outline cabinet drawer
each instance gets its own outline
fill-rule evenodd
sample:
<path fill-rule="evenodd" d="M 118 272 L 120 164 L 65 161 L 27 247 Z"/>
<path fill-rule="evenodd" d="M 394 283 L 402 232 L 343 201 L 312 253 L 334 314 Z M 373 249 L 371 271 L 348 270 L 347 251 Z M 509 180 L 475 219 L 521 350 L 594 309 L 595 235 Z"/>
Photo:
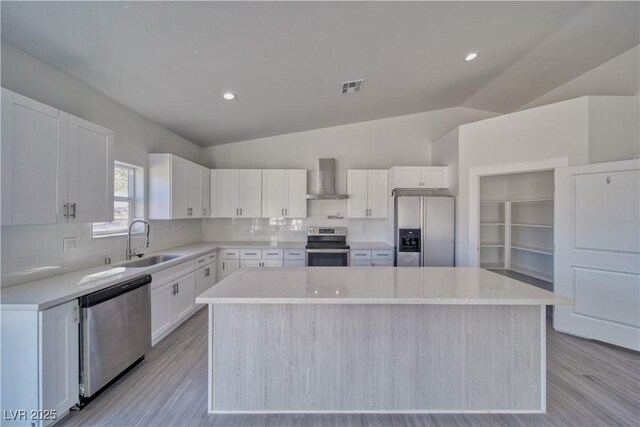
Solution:
<path fill-rule="evenodd" d="M 204 255 L 197 258 L 196 257 L 195 264 L 195 268 L 199 268 L 203 266 L 207 263 L 207 257 L 208 256 Z"/>
<path fill-rule="evenodd" d="M 305 260 L 305 250 L 303 249 L 287 249 L 285 250 L 284 251 L 284 259 L 287 260 Z"/>
<path fill-rule="evenodd" d="M 279 260 L 283 259 L 283 250 L 281 249 L 263 249 L 262 252 L 262 259 L 267 260 Z"/>
<path fill-rule="evenodd" d="M 375 267 L 392 267 L 394 266 L 394 262 L 392 260 L 388 261 L 383 261 L 376 260 L 372 261 L 372 266 Z"/>
<path fill-rule="evenodd" d="M 394 253 L 392 250 L 372 250 L 372 260 L 381 261 L 393 261 L 394 255 L 393 257 Z"/>
<path fill-rule="evenodd" d="M 271 259 L 269 260 L 264 260 L 260 263 L 262 263 L 262 267 L 282 267 L 283 265 L 283 260 L 281 259 Z"/>
<path fill-rule="evenodd" d="M 204 264 L 207 264 L 213 262 L 217 259 L 217 255 L 216 251 L 212 251 L 214 252 L 211 252 L 206 255 L 207 259 L 207 262 Z"/>
<path fill-rule="evenodd" d="M 305 267 L 305 260 L 303 259 L 285 259 L 284 262 L 284 266 L 287 267 Z"/>
<path fill-rule="evenodd" d="M 356 266 L 365 267 L 369 267 L 371 266 L 371 262 L 369 260 L 359 259 L 351 259 L 350 262 L 350 266 L 358 267 Z"/>
<path fill-rule="evenodd" d="M 261 259 L 262 257 L 262 251 L 259 249 L 241 249 L 240 252 L 240 259 L 242 260 Z"/>
<path fill-rule="evenodd" d="M 238 249 L 223 249 L 222 252 L 222 259 L 229 260 L 235 260 L 240 259 L 240 250 Z"/>
<path fill-rule="evenodd" d="M 370 260 L 371 258 L 371 251 L 369 250 L 351 250 L 350 253 L 350 258 L 353 260 Z"/>

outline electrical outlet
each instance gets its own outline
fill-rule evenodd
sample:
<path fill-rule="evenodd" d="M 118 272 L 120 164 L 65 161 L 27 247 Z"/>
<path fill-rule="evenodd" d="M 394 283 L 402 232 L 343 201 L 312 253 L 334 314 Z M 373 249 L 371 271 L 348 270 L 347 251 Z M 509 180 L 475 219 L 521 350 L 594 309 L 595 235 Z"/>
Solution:
<path fill-rule="evenodd" d="M 68 238 L 63 238 L 63 252 L 66 252 L 79 249 L 78 248 L 78 238 L 76 237 L 66 237 Z"/>

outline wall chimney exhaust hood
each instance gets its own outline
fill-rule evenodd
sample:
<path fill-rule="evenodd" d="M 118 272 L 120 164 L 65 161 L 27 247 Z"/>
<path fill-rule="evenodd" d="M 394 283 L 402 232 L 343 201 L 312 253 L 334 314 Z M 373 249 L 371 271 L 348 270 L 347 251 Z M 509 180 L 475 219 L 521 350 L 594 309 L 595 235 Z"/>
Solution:
<path fill-rule="evenodd" d="M 307 194 L 307 199 L 314 200 L 331 200 L 348 199 L 348 194 L 337 194 L 335 186 L 336 171 L 335 166 L 335 158 L 320 158 L 319 162 L 318 194 Z"/>

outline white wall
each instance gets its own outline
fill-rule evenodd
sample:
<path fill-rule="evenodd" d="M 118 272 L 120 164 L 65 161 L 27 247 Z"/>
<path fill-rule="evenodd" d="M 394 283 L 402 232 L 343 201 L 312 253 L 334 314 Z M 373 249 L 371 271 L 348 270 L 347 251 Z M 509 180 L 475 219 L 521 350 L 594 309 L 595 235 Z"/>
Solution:
<path fill-rule="evenodd" d="M 589 95 L 612 95 L 631 96 L 639 94 L 640 78 L 640 46 L 636 46 L 601 65 L 562 85 L 542 96 L 520 107 L 521 110 Z"/>
<path fill-rule="evenodd" d="M 430 143 L 460 124 L 495 116 L 494 113 L 459 107 L 315 130 L 223 145 L 203 149 L 206 159 L 217 168 L 304 168 L 309 170 L 308 179 L 308 192 L 316 192 L 318 159 L 324 157 L 336 157 L 337 177 L 337 188 L 339 192 L 346 192 L 346 170 L 354 168 L 386 169 L 398 165 L 431 165 Z M 328 220 L 327 215 L 339 213 L 346 216 L 346 201 L 323 201 L 309 201 L 308 218 L 303 220 L 280 220 L 275 224 L 269 220 L 250 220 L 212 219 L 203 221 L 203 235 L 205 239 L 244 240 L 269 240 L 272 236 L 282 240 L 302 240 L 306 238 L 305 232 L 308 225 L 331 225 L 348 227 L 350 241 L 393 241 L 393 225 L 391 220 Z"/>
<path fill-rule="evenodd" d="M 3 87 L 111 129 L 115 132 L 115 159 L 147 168 L 147 152 L 169 152 L 197 162 L 201 160 L 201 148 L 102 95 L 81 82 L 64 74 L 22 51 L 2 42 L 1 49 L 1 83 Z M 91 239 L 90 224 L 73 225 L 25 226 L 2 226 L 2 254 L 1 258 L 2 286 L 6 286 L 104 263 L 104 257 L 111 257 L 114 262 L 123 259 L 126 243 L 123 237 Z M 157 250 L 201 240 L 201 221 L 193 220 L 164 222 L 156 221 L 152 224 L 152 249 Z M 62 253 L 62 237 L 79 237 L 79 250 Z"/>
<path fill-rule="evenodd" d="M 566 157 L 570 165 L 584 164 L 602 161 L 609 157 L 620 159 L 633 157 L 639 140 L 637 118 L 636 97 L 583 97 L 484 120 L 460 126 L 457 133 L 451 132 L 433 144 L 434 158 L 449 158 L 452 165 L 458 169 L 458 187 L 456 205 L 456 261 L 458 265 L 469 265 L 469 229 L 470 212 L 469 199 L 469 169 L 531 163 Z M 458 158 L 453 158 L 456 151 L 449 146 L 458 143 Z"/>

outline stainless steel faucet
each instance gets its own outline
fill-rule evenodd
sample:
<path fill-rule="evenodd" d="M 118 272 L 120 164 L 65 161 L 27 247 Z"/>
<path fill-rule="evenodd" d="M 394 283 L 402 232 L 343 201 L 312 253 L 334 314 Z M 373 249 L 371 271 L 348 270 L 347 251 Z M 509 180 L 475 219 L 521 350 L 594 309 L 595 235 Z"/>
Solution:
<path fill-rule="evenodd" d="M 131 238 L 132 226 L 137 223 L 144 223 L 146 226 L 146 240 L 145 247 L 148 248 L 149 246 L 150 224 L 146 221 L 140 219 L 132 221 L 128 229 L 128 236 L 127 245 L 126 260 L 130 260 L 137 255 L 135 251 L 131 249 Z"/>

